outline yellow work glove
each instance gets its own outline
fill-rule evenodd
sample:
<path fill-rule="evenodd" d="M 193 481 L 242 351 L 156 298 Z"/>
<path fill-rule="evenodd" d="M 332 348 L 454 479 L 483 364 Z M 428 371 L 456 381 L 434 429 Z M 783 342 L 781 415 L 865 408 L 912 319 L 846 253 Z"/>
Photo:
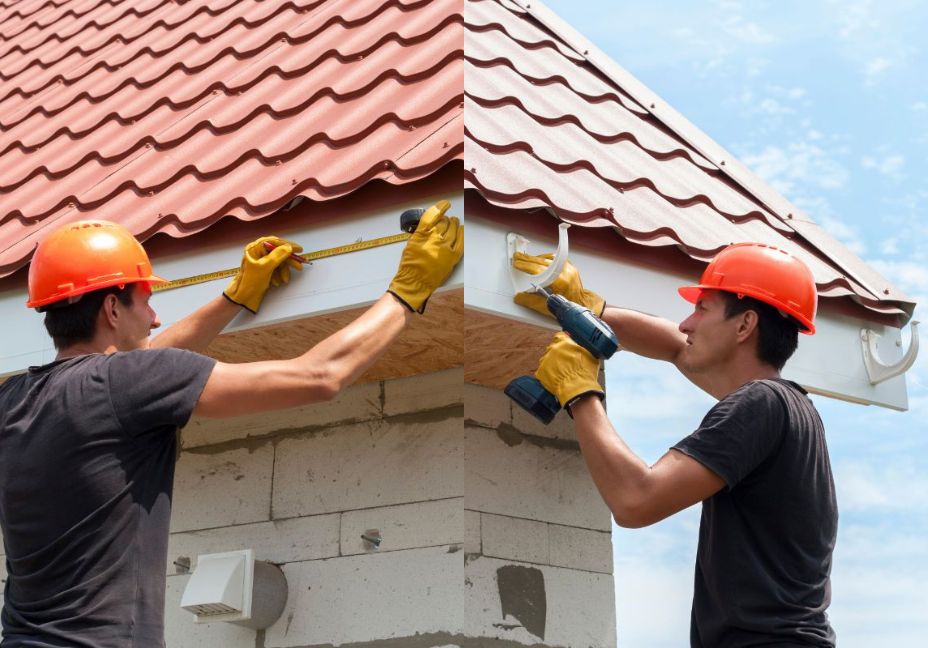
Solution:
<path fill-rule="evenodd" d="M 414 312 L 422 313 L 430 296 L 448 277 L 463 255 L 464 245 L 464 229 L 456 217 L 449 218 L 444 215 L 451 205 L 443 199 L 425 211 L 416 230 L 408 241 L 402 255 L 398 271 L 387 289 Z"/>
<path fill-rule="evenodd" d="M 578 270 L 568 260 L 562 271 L 551 285 L 545 288 L 550 292 L 561 295 L 571 301 L 582 305 L 591 310 L 594 315 L 601 317 L 605 307 L 605 300 L 596 293 L 583 287 Z M 548 254 L 537 256 L 516 252 L 513 256 L 512 264 L 515 269 L 534 275 L 541 274 L 552 262 L 555 254 Z M 532 309 L 546 316 L 554 317 L 546 306 L 546 299 L 539 293 L 522 292 L 515 295 L 514 299 L 515 303 Z"/>
<path fill-rule="evenodd" d="M 555 395 L 562 407 L 569 409 L 570 404 L 578 398 L 587 394 L 595 394 L 602 399 L 605 393 L 598 381 L 600 361 L 585 349 L 577 344 L 564 331 L 556 334 L 553 340 L 545 350 L 535 376 L 549 392 Z"/>
<path fill-rule="evenodd" d="M 302 271 L 302 263 L 288 257 L 293 253 L 302 252 L 303 247 L 290 241 L 273 236 L 267 236 L 258 239 L 248 244 L 245 248 L 240 268 L 224 292 L 224 296 L 232 302 L 244 307 L 253 313 L 257 312 L 265 294 L 272 284 L 275 287 L 289 282 L 291 268 L 298 271 Z M 266 242 L 274 246 L 273 250 L 267 250 Z"/>

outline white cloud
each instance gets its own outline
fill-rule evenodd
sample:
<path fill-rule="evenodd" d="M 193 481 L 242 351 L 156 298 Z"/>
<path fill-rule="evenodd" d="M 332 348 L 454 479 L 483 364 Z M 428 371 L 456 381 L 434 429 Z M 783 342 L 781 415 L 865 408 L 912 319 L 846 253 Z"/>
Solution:
<path fill-rule="evenodd" d="M 899 253 L 898 242 L 896 238 L 890 238 L 883 240 L 880 244 L 880 253 L 886 255 L 895 255 Z"/>
<path fill-rule="evenodd" d="M 855 36 L 859 32 L 876 27 L 878 23 L 871 14 L 872 0 L 849 1 L 845 0 L 829 0 L 829 4 L 840 6 L 840 11 L 838 15 L 839 31 L 839 36 L 844 39 L 849 39 Z"/>
<path fill-rule="evenodd" d="M 928 498 L 928 476 L 924 475 L 916 462 L 905 458 L 901 458 L 891 464 L 875 466 L 872 462 L 857 460 L 838 461 L 833 466 L 838 494 L 840 510 L 847 512 L 878 512 L 918 510 Z"/>
<path fill-rule="evenodd" d="M 829 151 L 810 142 L 800 141 L 790 143 L 784 146 L 768 145 L 758 152 L 745 152 L 740 157 L 742 162 L 779 191 L 789 196 L 807 194 L 809 188 L 822 189 L 838 189 L 844 187 L 848 179 L 848 172 Z"/>
<path fill-rule="evenodd" d="M 907 261 L 874 260 L 870 263 L 884 276 L 907 292 L 913 294 L 928 294 L 928 267 L 922 262 L 913 260 Z"/>
<path fill-rule="evenodd" d="M 900 182 L 906 176 L 901 172 L 905 165 L 905 159 L 903 155 L 897 154 L 893 154 L 885 156 L 881 159 L 876 159 L 870 156 L 864 156 L 861 161 L 861 164 L 864 168 L 876 170 L 879 174 Z"/>
<path fill-rule="evenodd" d="M 928 110 L 928 102 L 923 101 L 919 101 L 911 104 L 911 110 L 915 112 L 920 112 Z"/>

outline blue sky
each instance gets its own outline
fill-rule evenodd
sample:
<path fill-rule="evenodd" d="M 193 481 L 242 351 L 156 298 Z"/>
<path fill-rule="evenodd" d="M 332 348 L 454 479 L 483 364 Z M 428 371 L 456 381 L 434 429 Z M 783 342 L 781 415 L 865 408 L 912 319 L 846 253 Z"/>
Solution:
<path fill-rule="evenodd" d="M 928 7 L 916 1 L 823 0 L 740 3 L 734 1 L 629 3 L 600 0 L 547 0 L 546 4 L 689 119 L 813 217 L 922 305 L 916 315 L 924 317 L 928 296 L 928 134 L 928 62 L 923 45 L 928 19 Z M 928 410 L 928 355 L 924 352 L 908 375 L 910 411 L 902 413 L 815 397 L 826 426 L 841 511 L 830 614 L 842 648 L 921 646 L 928 635 Z M 648 529 L 615 533 L 616 585 L 619 645 L 654 648 L 687 646 L 699 506 Z M 620 353 L 607 367 L 610 415 L 617 429 L 641 456 L 651 463 L 696 425 L 713 402 L 668 367 Z"/>

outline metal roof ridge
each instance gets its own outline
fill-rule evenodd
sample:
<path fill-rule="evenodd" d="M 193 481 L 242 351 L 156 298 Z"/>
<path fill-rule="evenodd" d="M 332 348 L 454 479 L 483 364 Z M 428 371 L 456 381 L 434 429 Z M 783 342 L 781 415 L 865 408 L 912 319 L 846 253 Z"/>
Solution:
<path fill-rule="evenodd" d="M 718 167 L 721 171 L 769 210 L 818 251 L 823 252 L 817 244 L 790 225 L 789 221 L 800 216 L 808 220 L 813 220 L 784 196 L 772 188 L 708 135 L 695 125 L 543 3 L 539 0 L 506 0 L 519 8 L 561 39 L 600 72 L 612 81 L 696 151 Z M 826 254 L 827 258 L 856 281 L 879 301 L 881 293 L 843 263 Z"/>

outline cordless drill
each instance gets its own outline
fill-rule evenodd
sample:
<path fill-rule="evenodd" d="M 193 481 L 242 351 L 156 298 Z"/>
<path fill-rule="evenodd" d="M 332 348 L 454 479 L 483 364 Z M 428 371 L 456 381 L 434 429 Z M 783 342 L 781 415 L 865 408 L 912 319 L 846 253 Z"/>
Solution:
<path fill-rule="evenodd" d="M 546 305 L 564 331 L 577 343 L 597 358 L 608 359 L 618 350 L 618 340 L 611 328 L 588 309 L 559 295 L 550 293 L 537 285 L 535 290 L 546 297 Z M 561 408 L 557 398 L 545 389 L 539 380 L 532 376 L 527 375 L 516 378 L 507 385 L 504 392 L 520 406 L 547 425 Z"/>

